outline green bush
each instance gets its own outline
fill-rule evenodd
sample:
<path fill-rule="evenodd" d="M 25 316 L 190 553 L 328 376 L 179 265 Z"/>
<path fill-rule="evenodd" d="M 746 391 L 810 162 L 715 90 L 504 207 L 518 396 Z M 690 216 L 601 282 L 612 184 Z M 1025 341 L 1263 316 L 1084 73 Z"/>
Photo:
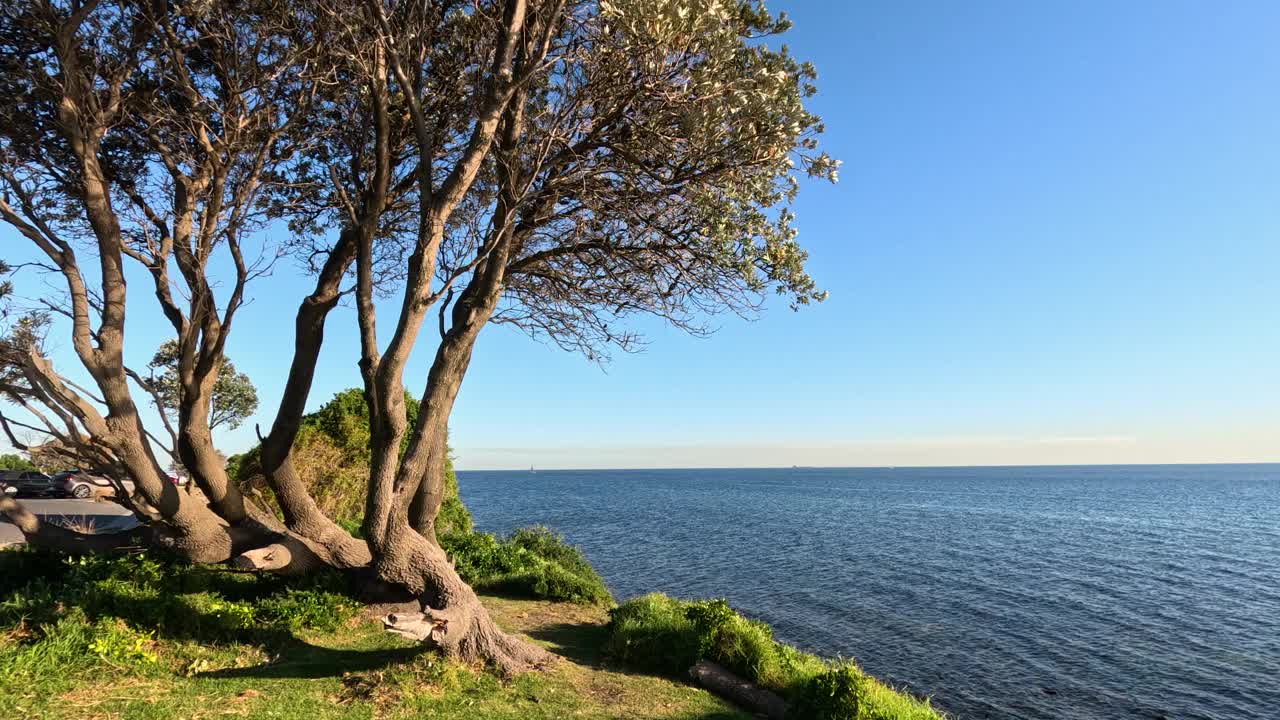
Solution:
<path fill-rule="evenodd" d="M 858 720 L 864 689 L 867 685 L 866 678 L 855 666 L 846 664 L 837 666 L 812 678 L 798 689 L 791 712 L 798 716 L 820 720 Z"/>
<path fill-rule="evenodd" d="M 37 466 L 28 459 L 16 454 L 10 453 L 0 454 L 0 471 L 23 471 L 38 470 Z"/>
<path fill-rule="evenodd" d="M 760 686 L 778 692 L 792 704 L 791 716 L 820 720 L 938 720 L 939 716 L 928 704 L 887 687 L 866 675 L 852 663 L 832 664 L 774 640 L 769 626 L 734 612 L 724 600 L 680 601 L 659 593 L 637 597 L 610 611 L 609 634 L 605 651 L 628 666 L 681 677 L 700 660 L 711 660 Z"/>
<path fill-rule="evenodd" d="M 686 611 L 688 605 L 658 592 L 632 599 L 610 611 L 609 636 L 606 647 L 607 652 L 627 665 L 640 669 L 680 677 L 693 665 L 704 656 L 705 637 L 696 628 Z"/>
<path fill-rule="evenodd" d="M 461 500 L 459 493 L 457 477 L 451 456 L 446 459 L 443 499 L 435 521 L 436 532 L 438 537 L 454 534 L 464 534 L 473 532 L 473 522 L 469 512 Z"/>
<path fill-rule="evenodd" d="M 0 645 L 0 677 L 12 679 L 22 678 L 28 679 L 77 671 L 96 665 L 100 659 L 88 650 L 97 633 L 94 624 L 79 609 L 72 609 L 64 614 L 61 618 L 39 626 L 39 641 Z"/>
<path fill-rule="evenodd" d="M 263 624 L 284 630 L 295 631 L 306 629 L 334 631 L 358 612 L 359 606 L 348 597 L 337 593 L 323 590 L 288 588 L 283 592 L 265 598 L 256 604 L 257 619 Z"/>
<path fill-rule="evenodd" d="M 292 450 L 292 464 L 299 477 L 308 488 L 320 509 L 340 526 L 358 536 L 365 505 L 370 459 L 370 430 L 366 405 L 362 389 L 352 388 L 338 393 L 316 411 L 303 417 Z M 239 483 L 245 492 L 280 514 L 275 498 L 262 473 L 259 446 L 229 458 L 226 465 L 228 477 Z M 468 533 L 473 529 L 470 515 L 458 496 L 457 478 L 450 457 L 446 461 L 444 496 L 436 521 L 437 534 Z M 405 406 L 408 426 L 402 442 L 401 453 L 406 452 L 419 411 L 419 402 L 406 391 Z"/>
<path fill-rule="evenodd" d="M 94 624 L 93 631 L 87 647 L 88 651 L 111 664 L 118 666 L 139 663 L 156 663 L 158 658 L 152 647 L 154 643 L 154 631 L 143 632 L 133 629 L 119 619 L 103 618 Z"/>
<path fill-rule="evenodd" d="M 452 560 L 459 575 L 476 589 L 585 604 L 607 605 L 612 603 L 612 598 L 602 580 L 590 565 L 579 549 L 565 543 L 561 537 L 545 527 L 519 529 L 504 539 L 488 533 L 451 533 L 440 536 L 440 543 Z"/>

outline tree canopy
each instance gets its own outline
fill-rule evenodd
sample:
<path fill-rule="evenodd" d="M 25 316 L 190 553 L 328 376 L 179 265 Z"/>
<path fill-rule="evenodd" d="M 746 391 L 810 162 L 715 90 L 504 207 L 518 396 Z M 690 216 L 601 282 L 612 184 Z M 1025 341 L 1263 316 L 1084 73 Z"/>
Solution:
<path fill-rule="evenodd" d="M 33 245 L 64 293 L 13 325 L 6 337 L 0 390 L 28 419 L 0 418 L 11 440 L 13 422 L 66 439 L 138 487 L 134 510 L 154 527 L 156 541 L 195 560 L 289 573 L 327 566 L 361 571 L 370 585 L 419 595 L 435 642 L 453 654 L 489 660 L 507 670 L 540 665 L 546 653 L 499 631 L 438 545 L 436 524 L 448 496 L 448 422 L 482 330 L 500 322 L 598 361 L 643 343 L 631 320 L 647 315 L 700 335 L 720 312 L 752 316 L 775 294 L 794 309 L 824 297 L 807 271 L 790 207 L 805 177 L 835 181 L 838 163 L 817 147 L 822 121 L 806 109 L 816 72 L 776 40 L 790 25 L 758 0 L 360 0 L 214 0 L 154 4 L 120 0 L 18 0 L 0 21 L 0 217 Z M 249 412 L 251 387 L 226 359 L 227 340 L 255 285 L 286 254 L 297 260 L 308 289 L 297 303 L 290 363 L 258 458 L 279 518 L 242 492 L 215 449 L 213 428 L 234 426 Z M 300 470 L 302 440 L 316 431 L 368 462 L 359 472 L 360 537 L 325 513 Z M 345 298 L 353 305 L 359 346 L 348 350 L 361 384 L 310 418 L 306 414 L 330 312 Z M 126 363 L 126 316 L 140 295 L 127 293 L 126 266 L 142 271 L 150 298 L 176 336 L 153 359 L 154 385 Z M 202 496 L 177 491 L 166 481 L 154 448 L 163 443 L 138 412 L 138 388 L 163 408 L 164 429 Z M 36 327 L 65 330 L 90 386 L 77 385 L 56 368 Z M 440 336 L 425 377 L 405 377 L 424 327 Z M 14 510 L 32 537 L 42 537 L 38 524 Z"/>
<path fill-rule="evenodd" d="M 257 410 L 258 404 L 257 390 L 247 374 L 237 371 L 231 360 L 223 359 L 212 392 L 210 417 L 208 423 L 211 430 L 224 426 L 228 429 L 235 429 Z M 181 383 L 178 375 L 180 347 L 176 340 L 168 340 L 159 347 L 147 366 L 153 371 L 148 383 L 155 389 L 154 403 L 160 411 L 171 414 L 176 413 L 181 401 Z"/>
<path fill-rule="evenodd" d="M 0 470 L 15 470 L 19 471 L 38 470 L 38 467 L 28 459 L 13 453 L 7 453 L 5 454 L 0 454 Z"/>

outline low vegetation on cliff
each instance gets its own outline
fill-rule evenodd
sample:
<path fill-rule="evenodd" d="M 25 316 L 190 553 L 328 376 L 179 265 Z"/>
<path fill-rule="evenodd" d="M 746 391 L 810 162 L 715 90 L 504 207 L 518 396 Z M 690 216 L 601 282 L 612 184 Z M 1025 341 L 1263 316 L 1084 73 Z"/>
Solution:
<path fill-rule="evenodd" d="M 613 608 L 606 589 L 581 553 L 544 528 L 533 528 L 501 538 L 473 532 L 452 549 L 460 572 L 472 583 L 505 594 L 484 596 L 484 604 L 507 630 L 526 634 L 563 658 L 551 671 L 502 680 L 477 665 L 449 660 L 419 644 L 409 644 L 384 632 L 380 623 L 366 615 L 343 575 L 330 573 L 294 578 L 238 572 L 149 555 L 71 558 L 28 548 L 0 551 L 0 717 L 49 718 L 195 718 L 231 716 L 295 718 L 367 718 L 372 709 L 377 717 L 608 718 L 744 718 L 749 716 L 688 683 L 687 669 L 705 658 L 789 699 L 792 717 L 851 720 L 938 720 L 930 705 L 893 690 L 846 663 L 832 664 L 774 641 L 768 626 L 739 616 L 721 601 L 682 602 L 654 593 Z"/>
<path fill-rule="evenodd" d="M 517 530 L 505 538 L 478 532 L 446 534 L 441 537 L 441 542 L 461 577 L 479 591 L 591 605 L 609 606 L 614 601 L 603 581 L 578 548 L 565 543 L 561 537 L 546 527 L 537 526 Z"/>
<path fill-rule="evenodd" d="M 734 673 L 788 699 L 791 709 L 787 715 L 817 720 L 937 720 L 940 716 L 928 703 L 895 690 L 866 674 L 851 662 L 829 662 L 773 640 L 770 626 L 738 615 L 723 600 L 681 601 L 656 593 L 633 599 L 610 612 L 608 651 L 615 658 L 631 666 L 679 678 L 701 659 L 716 662 Z"/>
<path fill-rule="evenodd" d="M 379 622 L 367 617 L 337 574 L 297 580 L 243 573 L 145 556 L 69 559 L 27 549 L 0 551 L 0 717 L 31 720 L 271 718 L 312 720 L 386 718 L 493 718 L 515 720 L 546 718 L 678 718 L 690 720 L 744 720 L 749 716 L 688 683 L 630 672 L 603 657 L 607 611 L 599 606 L 483 596 L 482 601 L 505 630 L 525 635 L 563 657 L 545 673 L 530 673 L 504 680 L 476 665 L 462 663 L 386 633 Z"/>

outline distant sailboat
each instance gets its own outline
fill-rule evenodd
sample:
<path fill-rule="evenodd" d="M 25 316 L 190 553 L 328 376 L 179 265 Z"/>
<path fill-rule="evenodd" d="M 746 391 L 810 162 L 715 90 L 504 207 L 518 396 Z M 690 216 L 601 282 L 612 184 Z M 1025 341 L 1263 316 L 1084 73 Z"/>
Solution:
<path fill-rule="evenodd" d="M 531 473 L 536 473 L 536 471 L 533 465 L 531 465 L 529 471 Z"/>

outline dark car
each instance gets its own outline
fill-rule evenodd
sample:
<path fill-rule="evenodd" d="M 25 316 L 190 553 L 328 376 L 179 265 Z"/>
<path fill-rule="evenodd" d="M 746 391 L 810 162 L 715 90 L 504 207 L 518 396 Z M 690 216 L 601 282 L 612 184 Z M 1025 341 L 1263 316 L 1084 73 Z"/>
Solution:
<path fill-rule="evenodd" d="M 37 471 L 20 471 L 12 470 L 0 472 L 0 484 L 17 490 L 14 494 L 20 497 L 51 497 L 59 494 L 57 486 L 49 476 Z"/>
<path fill-rule="evenodd" d="M 112 497 L 118 494 L 117 487 L 103 473 L 79 469 L 74 469 L 57 473 L 52 477 L 52 481 L 56 487 L 58 492 L 77 498 L 85 499 L 100 497 Z M 123 484 L 125 493 L 133 493 L 133 483 L 126 480 Z"/>

